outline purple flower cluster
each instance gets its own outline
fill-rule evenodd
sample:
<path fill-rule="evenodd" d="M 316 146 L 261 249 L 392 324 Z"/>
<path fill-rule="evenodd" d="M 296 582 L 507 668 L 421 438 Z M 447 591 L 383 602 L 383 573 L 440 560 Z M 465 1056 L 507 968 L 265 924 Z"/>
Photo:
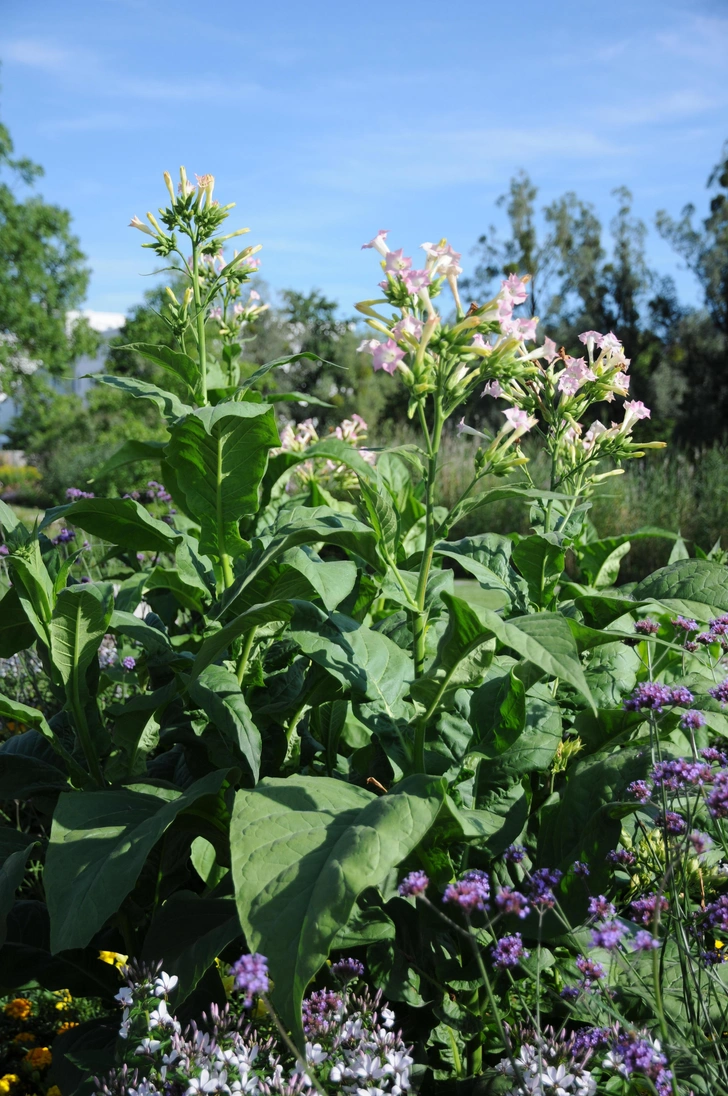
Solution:
<path fill-rule="evenodd" d="M 503 887 L 497 893 L 495 897 L 495 905 L 502 914 L 512 914 L 518 916 L 521 920 L 528 916 L 530 909 L 525 896 L 511 887 Z"/>
<path fill-rule="evenodd" d="M 133 671 L 136 667 L 136 661 L 134 657 L 130 656 L 127 656 L 122 659 L 121 664 L 123 669 L 127 671 Z"/>
<path fill-rule="evenodd" d="M 628 1076 L 633 1073 L 641 1074 L 652 1081 L 659 1096 L 672 1096 L 672 1072 L 668 1069 L 666 1056 L 646 1039 L 639 1037 L 635 1032 L 622 1032 L 618 1037 L 615 1052 L 621 1060 L 625 1072 Z"/>
<path fill-rule="evenodd" d="M 163 485 L 154 480 L 147 482 L 147 487 L 149 488 L 153 498 L 160 502 L 167 503 L 172 501 L 172 497 Z"/>
<path fill-rule="evenodd" d="M 686 618 L 681 615 L 677 615 L 679 616 L 671 621 L 671 622 L 675 628 L 683 630 L 687 633 L 693 631 L 697 632 L 699 627 L 698 622 L 691 618 Z"/>
<path fill-rule="evenodd" d="M 574 874 L 578 877 L 585 878 L 590 875 L 590 870 L 588 865 L 581 861 L 575 861 L 573 865 Z"/>
<path fill-rule="evenodd" d="M 587 991 L 591 991 L 597 981 L 602 979 L 606 976 L 606 972 L 601 964 L 582 955 L 578 955 L 576 959 L 576 965 L 583 977 L 581 988 Z"/>
<path fill-rule="evenodd" d="M 728 677 L 723 682 L 716 686 L 708 689 L 709 695 L 720 702 L 722 706 L 728 703 Z"/>
<path fill-rule="evenodd" d="M 676 812 L 672 811 L 667 811 L 659 813 L 656 820 L 657 825 L 665 830 L 668 835 L 678 836 L 684 834 L 687 827 L 684 818 Z"/>
<path fill-rule="evenodd" d="M 619 944 L 626 931 L 622 924 L 616 921 L 610 920 L 598 925 L 591 930 L 592 946 L 604 948 L 606 950 L 614 950 Z"/>
<path fill-rule="evenodd" d="M 650 618 L 645 618 L 634 623 L 634 627 L 636 632 L 642 635 L 652 635 L 657 634 L 660 626 L 658 622 Z"/>
<path fill-rule="evenodd" d="M 683 686 L 671 687 L 655 682 L 642 682 L 636 686 L 631 697 L 627 698 L 623 704 L 624 709 L 630 711 L 651 710 L 661 714 L 665 706 L 677 705 L 687 706 L 693 702 L 694 698 L 691 692 Z"/>
<path fill-rule="evenodd" d="M 518 932 L 501 938 L 491 949 L 491 955 L 494 966 L 499 969 L 513 968 L 523 959 L 529 957 L 530 953 L 524 948 L 521 936 Z"/>
<path fill-rule="evenodd" d="M 721 770 L 715 774 L 714 785 L 707 798 L 707 802 L 709 810 L 713 817 L 718 818 L 728 817 L 728 772 Z"/>
<path fill-rule="evenodd" d="M 640 802 L 645 803 L 651 798 L 651 789 L 644 780 L 638 780 L 633 782 L 628 786 L 627 791 L 632 795 Z"/>
<path fill-rule="evenodd" d="M 616 867 L 632 867 L 636 862 L 636 856 L 629 850 L 623 848 L 618 850 L 612 850 L 608 853 L 606 858 L 609 863 Z"/>
<path fill-rule="evenodd" d="M 401 897 L 416 897 L 425 893 L 429 884 L 429 879 L 424 871 L 413 871 L 406 876 L 399 886 L 398 891 Z"/>
<path fill-rule="evenodd" d="M 312 992 L 303 1002 L 302 1007 L 303 1028 L 306 1035 L 312 1038 L 319 1037 L 328 1033 L 339 1021 L 343 1013 L 344 1003 L 340 994 L 336 991 L 324 989 Z"/>
<path fill-rule="evenodd" d="M 659 940 L 649 931 L 644 929 L 637 932 L 633 940 L 633 949 L 635 952 L 642 951 L 650 951 L 658 949 L 661 945 Z"/>
<path fill-rule="evenodd" d="M 237 989 L 245 993 L 244 1007 L 251 1007 L 254 997 L 267 993 L 269 988 L 269 981 L 267 959 L 259 953 L 242 955 L 232 966 L 231 971 L 234 977 L 234 983 Z"/>
<path fill-rule="evenodd" d="M 506 863 L 516 864 L 522 862 L 526 854 L 526 850 L 523 846 L 512 844 L 504 851 L 504 859 Z"/>
<path fill-rule="evenodd" d="M 613 918 L 616 914 L 616 907 L 603 895 L 590 898 L 588 906 L 588 912 L 591 917 L 604 919 Z"/>
<path fill-rule="evenodd" d="M 681 717 L 680 722 L 683 729 L 688 730 L 696 730 L 705 725 L 706 719 L 703 713 L 697 710 L 689 709 Z"/>
<path fill-rule="evenodd" d="M 355 979 L 363 977 L 364 973 L 364 966 L 360 961 L 354 958 L 348 957 L 338 961 L 331 966 L 331 972 L 338 981 L 345 984 Z"/>
<path fill-rule="evenodd" d="M 722 932 L 728 932 L 728 895 L 724 894 L 711 903 L 706 905 L 704 913 L 705 921 L 706 926 L 717 929 Z"/>
<path fill-rule="evenodd" d="M 74 501 L 81 499 L 92 499 L 95 497 L 93 493 L 83 491 L 75 487 L 66 488 L 66 496 L 69 500 Z"/>
<path fill-rule="evenodd" d="M 490 897 L 490 881 L 486 872 L 475 869 L 466 872 L 460 880 L 451 884 L 446 888 L 443 898 L 444 903 L 454 904 L 466 911 L 476 910 L 483 911 L 488 908 L 488 904 Z"/>
<path fill-rule="evenodd" d="M 654 922 L 658 904 L 660 913 L 665 912 L 669 909 L 669 904 L 667 900 L 664 896 L 659 896 L 653 892 L 643 897 L 635 900 L 631 904 L 632 915 L 644 925 L 647 926 Z"/>
<path fill-rule="evenodd" d="M 541 868 L 533 872 L 529 881 L 529 896 L 532 903 L 543 908 L 553 908 L 556 901 L 553 889 L 561 880 L 563 873 L 557 869 Z"/>
<path fill-rule="evenodd" d="M 56 545 L 68 543 L 75 540 L 76 535 L 75 532 L 67 528 L 63 528 L 53 540 L 52 543 Z"/>

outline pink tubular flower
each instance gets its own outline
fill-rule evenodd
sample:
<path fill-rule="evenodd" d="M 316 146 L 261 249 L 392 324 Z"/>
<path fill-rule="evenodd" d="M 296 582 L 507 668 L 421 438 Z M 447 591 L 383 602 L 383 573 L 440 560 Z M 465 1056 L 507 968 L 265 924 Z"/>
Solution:
<path fill-rule="evenodd" d="M 251 290 L 249 295 L 249 299 L 252 300 L 256 300 L 256 301 L 261 299 L 260 294 L 255 290 Z"/>
<path fill-rule="evenodd" d="M 509 298 L 499 298 L 497 308 L 497 318 L 499 323 L 503 326 L 512 320 L 513 307 L 514 307 L 512 300 Z"/>
<path fill-rule="evenodd" d="M 515 321 L 516 332 L 522 341 L 535 341 L 538 322 L 538 318 L 534 317 L 529 319 L 519 319 Z"/>
<path fill-rule="evenodd" d="M 515 274 L 511 274 L 507 279 L 502 281 L 501 286 L 501 290 L 499 296 L 504 299 L 509 299 L 514 306 L 523 303 L 527 299 L 526 280 Z"/>
<path fill-rule="evenodd" d="M 412 295 L 418 294 L 420 290 L 427 288 L 431 283 L 431 279 L 427 270 L 417 270 L 411 269 L 404 272 L 401 276 L 404 282 L 408 292 Z"/>
<path fill-rule="evenodd" d="M 624 406 L 626 411 L 636 420 L 640 420 L 651 416 L 651 411 L 646 407 L 642 401 L 638 401 L 627 401 Z"/>
<path fill-rule="evenodd" d="M 611 351 L 617 351 L 621 350 L 622 346 L 621 342 L 613 332 L 609 332 L 609 333 L 600 337 L 602 339 L 597 344 L 602 350 Z"/>
<path fill-rule="evenodd" d="M 497 380 L 490 380 L 485 386 L 481 395 L 483 397 L 487 395 L 495 398 L 499 398 L 502 396 L 503 392 L 501 385 Z"/>
<path fill-rule="evenodd" d="M 464 418 L 462 418 L 457 425 L 457 430 L 458 436 L 465 434 L 482 438 L 482 439 L 489 440 L 487 435 L 480 431 L 465 424 Z"/>
<path fill-rule="evenodd" d="M 558 352 L 556 344 L 552 339 L 546 337 L 544 340 L 543 351 L 543 355 L 549 365 L 557 356 Z"/>
<path fill-rule="evenodd" d="M 601 345 L 601 341 L 604 337 L 601 333 L 591 330 L 580 333 L 578 337 L 583 344 L 588 346 L 590 341 L 594 344 Z"/>
<path fill-rule="evenodd" d="M 357 353 L 368 353 L 373 354 L 376 348 L 381 345 L 379 340 L 373 339 L 364 339 L 357 348 Z"/>
<path fill-rule="evenodd" d="M 386 245 L 386 239 L 389 230 L 380 230 L 375 237 L 367 243 L 363 244 L 361 249 L 376 249 L 383 258 L 387 255 L 388 249 Z"/>
<path fill-rule="evenodd" d="M 378 343 L 372 353 L 373 363 L 372 361 L 374 371 L 383 370 L 393 375 L 398 365 L 404 358 L 405 352 L 399 348 L 393 340 L 389 339 L 384 343 Z"/>
<path fill-rule="evenodd" d="M 404 335 L 409 335 L 418 340 L 420 339 L 422 333 L 423 325 L 422 321 L 413 316 L 408 314 L 395 324 L 392 330 L 392 336 L 394 340 L 398 342 L 403 341 Z"/>
<path fill-rule="evenodd" d="M 385 272 L 397 276 L 412 268 L 412 259 L 404 255 L 403 250 L 401 248 L 396 251 L 388 251 L 385 256 Z"/>
<path fill-rule="evenodd" d="M 596 376 L 583 358 L 576 359 L 570 358 L 566 368 L 559 377 L 558 386 L 559 390 L 569 396 L 573 396 L 586 381 L 596 381 Z"/>
<path fill-rule="evenodd" d="M 528 415 L 526 411 L 516 408 L 510 408 L 503 412 L 507 422 L 506 430 L 515 430 L 522 433 L 531 429 L 536 424 L 536 419 Z"/>
<path fill-rule="evenodd" d="M 615 390 L 616 390 L 622 394 L 626 394 L 629 388 L 630 382 L 630 378 L 625 372 L 617 372 L 612 380 L 612 384 Z"/>
<path fill-rule="evenodd" d="M 480 349 L 491 349 L 490 344 L 485 342 L 483 335 L 480 333 L 476 333 L 473 337 L 470 344 L 472 347 Z"/>

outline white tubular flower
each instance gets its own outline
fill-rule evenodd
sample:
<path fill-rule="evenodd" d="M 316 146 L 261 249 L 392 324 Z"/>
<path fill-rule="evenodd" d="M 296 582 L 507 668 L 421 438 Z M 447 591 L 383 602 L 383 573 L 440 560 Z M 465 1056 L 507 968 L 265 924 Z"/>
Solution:
<path fill-rule="evenodd" d="M 379 230 L 376 236 L 372 238 L 369 242 L 362 245 L 362 249 L 376 249 L 383 259 L 386 257 L 388 250 L 386 243 L 386 238 L 388 234 L 389 230 Z"/>
<path fill-rule="evenodd" d="M 154 238 L 154 234 L 150 228 L 135 215 L 134 215 L 128 226 L 133 227 Z"/>

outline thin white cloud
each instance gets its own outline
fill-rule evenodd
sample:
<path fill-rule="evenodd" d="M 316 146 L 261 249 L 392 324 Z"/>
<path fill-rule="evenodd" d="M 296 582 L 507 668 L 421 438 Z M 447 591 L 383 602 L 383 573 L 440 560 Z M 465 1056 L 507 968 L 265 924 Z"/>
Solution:
<path fill-rule="evenodd" d="M 668 92 L 663 96 L 645 100 L 630 100 L 616 106 L 603 107 L 597 112 L 600 119 L 611 125 L 630 126 L 660 123 L 664 121 L 672 122 L 702 114 L 726 106 L 726 97 L 720 98 L 689 89 Z"/>
<path fill-rule="evenodd" d="M 13 40 L 0 44 L 0 49 L 5 60 L 49 72 L 59 72 L 67 70 L 73 61 L 74 56 L 73 52 L 49 44 L 41 40 L 25 38 Z"/>
<path fill-rule="evenodd" d="M 717 65 L 724 69 L 728 55 L 728 18 L 697 15 L 690 18 L 684 29 L 659 32 L 655 39 L 662 50 L 674 56 L 678 56 L 703 65 Z"/>

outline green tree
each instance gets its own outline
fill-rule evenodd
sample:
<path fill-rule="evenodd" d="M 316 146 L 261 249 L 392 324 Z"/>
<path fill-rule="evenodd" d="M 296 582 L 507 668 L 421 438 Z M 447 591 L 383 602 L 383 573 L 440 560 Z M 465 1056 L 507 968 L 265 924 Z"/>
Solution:
<path fill-rule="evenodd" d="M 97 341 L 86 323 L 80 322 L 68 328 L 65 315 L 80 305 L 87 289 L 89 274 L 77 237 L 71 233 L 71 214 L 34 193 L 19 198 L 18 190 L 32 187 L 43 174 L 42 168 L 28 159 L 14 157 L 14 146 L 7 128 L 0 122 L 0 364 L 5 368 L 4 386 L 22 399 L 22 391 L 37 383 L 29 380 L 39 367 L 52 374 L 62 374 L 77 354 L 93 349 Z"/>

